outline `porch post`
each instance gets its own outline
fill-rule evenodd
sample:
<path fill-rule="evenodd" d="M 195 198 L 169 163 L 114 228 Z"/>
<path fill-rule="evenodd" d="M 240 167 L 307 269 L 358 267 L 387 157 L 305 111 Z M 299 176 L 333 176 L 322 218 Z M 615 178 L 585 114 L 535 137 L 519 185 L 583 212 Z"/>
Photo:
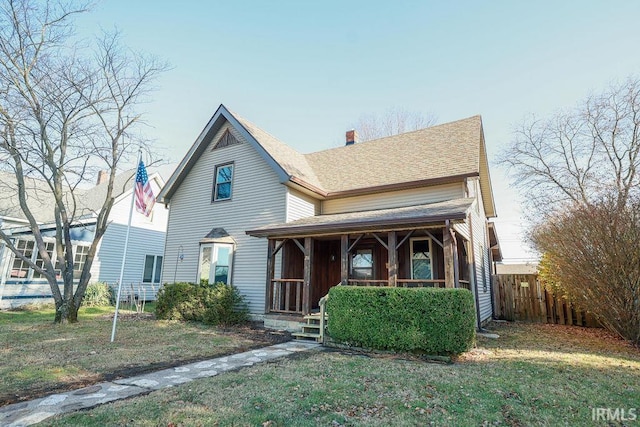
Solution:
<path fill-rule="evenodd" d="M 265 313 L 270 313 L 273 296 L 273 290 L 274 268 L 274 254 L 276 241 L 273 239 L 268 239 L 268 252 L 267 263 L 266 286 Z"/>
<path fill-rule="evenodd" d="M 304 246 L 304 278 L 302 298 L 303 298 L 302 307 L 303 315 L 308 315 L 311 310 L 311 275 L 312 271 L 313 249 L 313 239 L 310 237 L 305 237 Z"/>
<path fill-rule="evenodd" d="M 348 285 L 349 267 L 349 258 L 348 254 L 349 250 L 349 238 L 348 234 L 343 234 L 341 237 L 341 284 L 344 286 Z"/>
<path fill-rule="evenodd" d="M 397 285 L 397 235 L 395 231 L 389 231 L 388 234 L 387 247 L 388 245 L 388 282 L 390 287 L 396 287 Z"/>
<path fill-rule="evenodd" d="M 456 234 L 454 230 L 450 228 L 450 231 L 452 243 L 453 256 L 454 272 L 454 287 L 459 289 L 460 285 L 459 280 L 460 275 L 459 268 L 460 268 L 459 259 L 457 240 Z"/>
<path fill-rule="evenodd" d="M 455 269 L 454 252 L 455 254 L 454 246 L 450 232 L 450 227 L 448 219 L 446 225 L 443 229 L 443 242 L 444 262 L 445 284 L 445 288 L 451 288 L 456 287 L 455 273 Z"/>

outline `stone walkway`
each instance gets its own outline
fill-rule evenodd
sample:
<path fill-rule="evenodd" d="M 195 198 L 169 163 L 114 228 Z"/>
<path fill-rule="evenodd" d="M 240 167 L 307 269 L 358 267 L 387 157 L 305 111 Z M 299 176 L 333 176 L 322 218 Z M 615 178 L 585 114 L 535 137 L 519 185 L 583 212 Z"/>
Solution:
<path fill-rule="evenodd" d="M 35 424 L 55 415 L 86 409 L 110 402 L 189 382 L 200 378 L 211 377 L 225 372 L 291 355 L 295 353 L 321 349 L 320 344 L 295 341 L 286 342 L 279 344 L 229 356 L 212 359 L 114 381 L 101 383 L 65 393 L 55 394 L 42 398 L 10 405 L 0 408 L 0 426 L 15 427 Z"/>

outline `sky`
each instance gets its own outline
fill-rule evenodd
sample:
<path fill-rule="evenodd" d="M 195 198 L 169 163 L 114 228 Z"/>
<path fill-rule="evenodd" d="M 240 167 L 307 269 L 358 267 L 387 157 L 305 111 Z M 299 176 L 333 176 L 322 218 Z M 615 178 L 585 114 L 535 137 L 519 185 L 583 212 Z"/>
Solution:
<path fill-rule="evenodd" d="M 159 78 L 156 91 L 144 107 L 147 136 L 153 140 L 159 156 L 170 162 L 179 162 L 221 103 L 304 154 L 344 144 L 344 134 L 364 115 L 381 114 L 394 107 L 437 117 L 438 124 L 482 114 L 498 217 L 494 220 L 506 262 L 535 257 L 523 241 L 520 199 L 527 196 L 512 189 L 505 171 L 495 161 L 496 155 L 510 143 L 514 127 L 532 114 L 543 117 L 574 106 L 591 93 L 602 91 L 612 83 L 640 73 L 640 32 L 637 27 L 640 5 L 639 1 L 516 1 L 287 1 L 105 0 L 97 3 L 93 11 L 78 18 L 78 29 L 82 35 L 118 28 L 126 45 L 166 60 L 172 67 Z"/>

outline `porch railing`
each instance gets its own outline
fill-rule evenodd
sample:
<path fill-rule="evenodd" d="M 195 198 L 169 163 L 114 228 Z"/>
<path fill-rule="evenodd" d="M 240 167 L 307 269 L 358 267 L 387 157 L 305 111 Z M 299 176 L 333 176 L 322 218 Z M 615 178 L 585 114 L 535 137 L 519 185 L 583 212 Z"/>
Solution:
<path fill-rule="evenodd" d="M 293 314 L 302 314 L 302 309 L 303 279 L 273 279 L 271 282 L 272 297 L 270 307 L 270 312 Z"/>
<path fill-rule="evenodd" d="M 274 313 L 293 314 L 302 314 L 303 279 L 273 279 L 271 282 L 271 291 L 270 312 Z M 430 287 L 445 288 L 445 281 L 440 279 L 427 280 L 419 279 L 397 279 L 397 286 L 406 288 L 423 287 Z M 388 280 L 381 280 L 349 279 L 348 284 L 354 286 L 388 286 Z M 468 281 L 459 280 L 460 288 L 470 289 L 470 285 Z"/>

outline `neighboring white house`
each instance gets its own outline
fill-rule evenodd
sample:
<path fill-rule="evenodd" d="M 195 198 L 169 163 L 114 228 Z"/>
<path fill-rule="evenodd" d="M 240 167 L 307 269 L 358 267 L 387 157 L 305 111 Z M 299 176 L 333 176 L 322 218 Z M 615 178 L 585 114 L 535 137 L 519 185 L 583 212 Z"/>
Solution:
<path fill-rule="evenodd" d="M 500 254 L 495 230 L 487 219 L 496 216 L 481 120 L 478 116 L 377 140 L 359 143 L 353 131 L 347 132 L 346 146 L 303 155 L 221 105 L 210 120 L 158 196 L 170 208 L 162 282 L 207 280 L 235 284 L 246 298 L 253 316 L 269 319 L 299 318 L 316 308 L 321 297 L 335 284 L 366 284 L 370 285 L 464 287 L 472 291 L 476 301 L 478 325 L 492 316 L 491 265 Z"/>
<path fill-rule="evenodd" d="M 168 212 L 162 204 L 156 203 L 150 216 L 146 217 L 134 210 L 123 280 L 123 292 L 132 293 L 149 300 L 154 299 L 160 284 Z M 135 177 L 135 169 L 117 175 L 114 184 L 114 202 L 109 218 L 109 225 L 99 244 L 92 266 L 90 283 L 104 282 L 116 287 L 120 272 L 129 212 L 133 195 L 133 181 Z M 10 308 L 25 304 L 52 301 L 49 284 L 0 242 L 0 308 Z M 14 244 L 37 264 L 39 257 L 32 234 L 13 194 L 10 190 L 15 179 L 12 174 L 0 173 L 0 186 L 3 190 L 0 200 L 0 217 L 2 229 L 14 237 Z M 96 218 L 105 196 L 107 183 L 103 182 L 88 190 L 76 190 L 83 207 L 88 214 L 83 216 L 71 230 L 75 262 L 74 275 L 79 275 L 86 258 L 93 235 Z M 29 179 L 28 195 L 33 212 L 39 222 L 51 256 L 55 259 L 55 224 L 51 223 L 52 209 L 47 202 L 48 190 L 41 181 Z M 154 194 L 158 194 L 164 182 L 159 173 L 150 173 L 149 178 Z"/>

